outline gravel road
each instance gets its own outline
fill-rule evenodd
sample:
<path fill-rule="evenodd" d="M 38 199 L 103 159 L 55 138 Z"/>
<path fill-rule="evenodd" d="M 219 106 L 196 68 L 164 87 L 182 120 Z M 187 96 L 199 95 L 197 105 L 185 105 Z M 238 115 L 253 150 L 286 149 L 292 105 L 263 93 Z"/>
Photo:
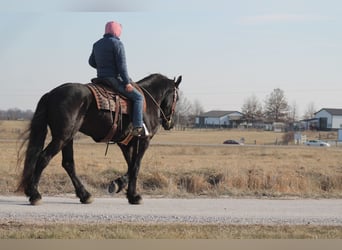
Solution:
<path fill-rule="evenodd" d="M 79 203 L 78 199 L 70 196 L 56 197 L 43 197 L 43 204 L 38 206 L 29 206 L 26 197 L 20 196 L 0 196 L 0 223 L 18 222 L 23 223 L 107 223 L 124 222 L 147 223 L 183 223 L 198 224 L 202 223 L 207 224 L 256 224 L 275 225 L 279 224 L 286 225 L 301 225 L 305 224 L 318 225 L 342 225 L 342 199 L 322 199 L 318 200 L 308 199 L 301 200 L 293 199 L 276 200 L 262 199 L 232 199 L 228 198 L 212 199 L 177 199 L 155 198 L 145 198 L 143 205 L 129 205 L 125 198 L 96 198 L 92 204 L 86 205 Z"/>

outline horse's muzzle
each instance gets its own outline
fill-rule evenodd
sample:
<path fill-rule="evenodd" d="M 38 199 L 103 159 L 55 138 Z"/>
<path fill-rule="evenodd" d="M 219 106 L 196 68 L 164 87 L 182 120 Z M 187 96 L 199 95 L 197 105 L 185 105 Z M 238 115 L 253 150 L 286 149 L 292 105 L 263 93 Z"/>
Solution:
<path fill-rule="evenodd" d="M 173 120 L 171 118 L 168 120 L 164 120 L 162 121 L 162 125 L 165 130 L 169 130 L 173 128 L 174 124 Z"/>

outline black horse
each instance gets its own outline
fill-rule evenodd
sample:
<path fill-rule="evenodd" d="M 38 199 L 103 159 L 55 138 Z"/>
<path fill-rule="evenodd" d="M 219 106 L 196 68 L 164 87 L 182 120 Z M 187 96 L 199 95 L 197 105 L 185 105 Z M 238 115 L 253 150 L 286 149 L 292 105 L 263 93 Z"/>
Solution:
<path fill-rule="evenodd" d="M 76 194 L 82 203 L 89 203 L 93 201 L 91 195 L 85 188 L 76 174 L 73 152 L 73 141 L 75 134 L 79 131 L 91 137 L 96 141 L 106 136 L 113 124 L 113 113 L 97 109 L 94 96 L 85 84 L 75 83 L 66 83 L 43 95 L 39 101 L 35 112 L 30 124 L 26 141 L 28 141 L 24 163 L 24 167 L 18 189 L 24 191 L 32 205 L 40 204 L 41 196 L 38 190 L 38 184 L 43 170 L 54 156 L 62 150 L 62 165 L 68 174 L 75 188 Z M 126 145 L 118 143 L 128 166 L 128 172 L 110 183 L 109 190 L 118 192 L 127 187 L 127 198 L 130 204 L 140 204 L 142 199 L 136 190 L 136 184 L 142 158 L 149 145 L 151 139 L 157 131 L 161 121 L 164 130 L 169 130 L 174 126 L 173 118 L 175 106 L 178 99 L 178 88 L 182 78 L 171 80 L 160 74 L 153 74 L 137 82 L 145 94 L 146 108 L 144 115 L 144 122 L 149 132 L 149 136 L 135 137 Z M 131 121 L 128 115 L 123 115 L 121 122 L 123 129 L 118 131 L 111 141 L 120 142 L 127 134 Z M 49 126 L 52 138 L 48 145 L 44 148 L 48 128 Z"/>

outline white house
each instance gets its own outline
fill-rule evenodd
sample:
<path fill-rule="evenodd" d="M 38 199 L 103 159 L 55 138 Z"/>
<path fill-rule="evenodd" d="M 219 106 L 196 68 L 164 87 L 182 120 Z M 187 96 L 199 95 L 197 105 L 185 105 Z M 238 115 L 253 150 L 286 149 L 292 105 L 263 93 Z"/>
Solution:
<path fill-rule="evenodd" d="M 318 121 L 319 129 L 323 130 L 326 129 L 341 129 L 342 127 L 342 109 L 324 108 L 315 113 L 315 118 L 319 120 Z"/>
<path fill-rule="evenodd" d="M 198 127 L 237 127 L 237 126 L 240 122 L 243 116 L 244 115 L 240 112 L 236 111 L 222 111 L 214 110 L 202 114 L 196 117 L 195 122 L 195 126 Z"/>

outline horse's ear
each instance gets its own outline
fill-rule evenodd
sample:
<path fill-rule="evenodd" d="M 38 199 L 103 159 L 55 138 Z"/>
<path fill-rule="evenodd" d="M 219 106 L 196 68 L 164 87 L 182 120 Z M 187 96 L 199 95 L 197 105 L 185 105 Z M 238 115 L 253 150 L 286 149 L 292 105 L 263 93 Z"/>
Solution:
<path fill-rule="evenodd" d="M 177 88 L 178 88 L 179 85 L 182 80 L 182 76 L 180 75 L 175 82 L 176 89 Z"/>

